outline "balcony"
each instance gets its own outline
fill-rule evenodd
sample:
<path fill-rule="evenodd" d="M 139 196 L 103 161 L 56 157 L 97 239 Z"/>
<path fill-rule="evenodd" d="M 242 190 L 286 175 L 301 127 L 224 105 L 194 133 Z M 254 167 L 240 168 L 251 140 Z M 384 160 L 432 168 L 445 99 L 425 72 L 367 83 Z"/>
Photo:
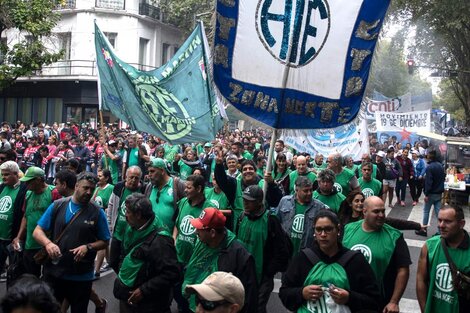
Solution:
<path fill-rule="evenodd" d="M 75 9 L 76 7 L 76 0 L 57 0 L 57 4 L 55 8 L 55 9 L 59 10 L 68 9 Z"/>
<path fill-rule="evenodd" d="M 142 15 L 147 16 L 154 19 L 159 20 L 161 20 L 161 12 L 160 8 L 154 6 L 147 3 L 140 3 L 139 6 L 139 14 Z"/>

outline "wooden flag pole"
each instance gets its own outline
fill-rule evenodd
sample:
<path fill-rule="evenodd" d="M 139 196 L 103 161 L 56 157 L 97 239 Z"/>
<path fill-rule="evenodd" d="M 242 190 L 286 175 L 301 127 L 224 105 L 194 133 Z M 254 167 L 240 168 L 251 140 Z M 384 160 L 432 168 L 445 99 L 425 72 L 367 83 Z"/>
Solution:
<path fill-rule="evenodd" d="M 103 115 L 101 108 L 99 111 L 101 127 L 100 133 L 101 131 L 101 136 L 106 139 L 105 134 L 104 126 Z M 108 169 L 108 164 L 106 152 L 104 152 L 105 156 L 104 158 L 105 168 Z M 105 143 L 106 145 L 106 142 Z"/>

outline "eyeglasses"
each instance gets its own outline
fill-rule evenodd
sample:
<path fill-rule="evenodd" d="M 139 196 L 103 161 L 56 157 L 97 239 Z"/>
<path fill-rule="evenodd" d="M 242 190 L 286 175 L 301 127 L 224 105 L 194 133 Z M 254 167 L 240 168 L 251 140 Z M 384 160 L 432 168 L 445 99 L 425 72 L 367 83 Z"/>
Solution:
<path fill-rule="evenodd" d="M 315 227 L 314 230 L 316 234 L 322 234 L 320 233 L 325 232 L 325 234 L 329 234 L 336 228 L 333 226 L 326 226 L 324 227 Z"/>
<path fill-rule="evenodd" d="M 225 300 L 217 301 L 211 301 L 203 299 L 201 299 L 197 294 L 196 296 L 196 305 L 197 305 L 201 304 L 202 308 L 207 311 L 212 311 L 216 309 L 218 307 L 227 304 L 231 303 Z"/>

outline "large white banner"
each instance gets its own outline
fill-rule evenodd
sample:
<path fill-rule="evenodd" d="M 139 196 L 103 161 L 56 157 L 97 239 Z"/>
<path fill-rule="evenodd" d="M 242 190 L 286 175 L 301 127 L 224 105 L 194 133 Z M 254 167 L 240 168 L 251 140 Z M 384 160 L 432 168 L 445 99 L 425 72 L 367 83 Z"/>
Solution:
<path fill-rule="evenodd" d="M 281 130 L 281 139 L 288 145 L 300 152 L 305 152 L 310 153 L 312 157 L 319 153 L 323 154 L 325 157 L 332 153 L 340 152 L 342 156 L 351 155 L 355 161 L 360 161 L 363 153 L 369 153 L 369 144 L 367 127 L 367 123 L 366 119 L 361 119 L 360 124 L 352 123 L 328 130 Z"/>
<path fill-rule="evenodd" d="M 414 133 L 424 130 L 431 131 L 431 113 L 429 109 L 424 111 L 416 111 L 404 113 L 388 112 L 375 112 L 376 118 L 376 127 L 377 131 L 399 131 L 406 130 L 407 132 Z"/>

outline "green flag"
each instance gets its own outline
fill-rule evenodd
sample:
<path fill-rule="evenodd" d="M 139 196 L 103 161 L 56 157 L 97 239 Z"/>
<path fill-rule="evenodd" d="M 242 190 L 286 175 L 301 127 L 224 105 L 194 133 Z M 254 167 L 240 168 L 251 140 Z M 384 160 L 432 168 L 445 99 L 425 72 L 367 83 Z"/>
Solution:
<path fill-rule="evenodd" d="M 223 124 L 220 108 L 217 103 L 209 71 L 207 50 L 205 46 L 205 36 L 200 23 L 170 61 L 161 67 L 151 71 L 140 71 L 119 59 L 114 53 L 106 38 L 95 23 L 95 43 L 98 72 L 99 93 L 101 109 L 109 110 L 117 117 L 130 125 L 133 129 L 153 134 L 173 144 L 213 140 Z"/>

